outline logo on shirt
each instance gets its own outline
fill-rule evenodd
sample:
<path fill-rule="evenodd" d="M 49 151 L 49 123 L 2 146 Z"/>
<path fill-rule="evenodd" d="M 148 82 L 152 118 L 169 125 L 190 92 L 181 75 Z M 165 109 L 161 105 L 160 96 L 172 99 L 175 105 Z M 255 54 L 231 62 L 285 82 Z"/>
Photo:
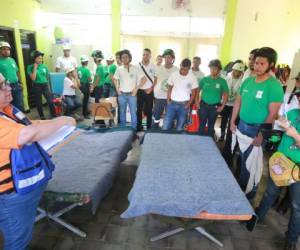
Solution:
<path fill-rule="evenodd" d="M 134 74 L 130 74 L 130 78 L 134 78 Z"/>
<path fill-rule="evenodd" d="M 220 88 L 220 84 L 218 82 L 216 85 L 217 90 L 218 89 Z"/>
<path fill-rule="evenodd" d="M 13 62 L 12 67 L 16 69 L 16 66 Z"/>
<path fill-rule="evenodd" d="M 258 90 L 256 94 L 256 98 L 259 99 L 261 99 L 263 94 L 263 91 L 259 90 Z"/>
<path fill-rule="evenodd" d="M 44 73 L 46 73 L 46 69 L 44 68 L 42 69 Z"/>

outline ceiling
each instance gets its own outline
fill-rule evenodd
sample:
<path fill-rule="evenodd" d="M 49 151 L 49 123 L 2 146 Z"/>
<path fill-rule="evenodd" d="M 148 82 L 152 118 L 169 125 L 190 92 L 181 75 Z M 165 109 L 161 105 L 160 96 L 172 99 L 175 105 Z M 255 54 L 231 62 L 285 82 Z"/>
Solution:
<path fill-rule="evenodd" d="M 224 16 L 227 0 L 188 0 L 189 4 L 183 9 L 174 9 L 173 4 L 173 0 L 121 0 L 122 4 L 122 10 L 121 8 L 122 15 L 145 16 L 182 16 L 205 17 L 215 17 L 219 18 Z M 40 0 L 41 2 L 42 10 L 49 12 L 80 14 L 111 14 L 111 0 L 44 0 Z"/>

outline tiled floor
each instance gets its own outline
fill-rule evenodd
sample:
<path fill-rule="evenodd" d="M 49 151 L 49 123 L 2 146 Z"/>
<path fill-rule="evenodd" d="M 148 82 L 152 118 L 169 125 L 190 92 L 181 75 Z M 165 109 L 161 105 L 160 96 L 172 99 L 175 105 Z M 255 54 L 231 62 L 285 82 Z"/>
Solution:
<path fill-rule="evenodd" d="M 149 215 L 127 220 L 120 219 L 120 215 L 128 206 L 127 196 L 133 183 L 141 149 L 140 145 L 136 142 L 126 161 L 121 166 L 113 187 L 106 197 L 102 202 L 95 215 L 91 215 L 91 210 L 89 206 L 84 206 L 73 210 L 64 216 L 63 218 L 87 232 L 87 238 L 80 238 L 69 231 L 50 220 L 44 219 L 35 225 L 34 234 L 31 244 L 31 249 L 63 249 L 94 250 L 98 249 L 105 250 L 184 250 L 209 250 L 220 249 L 219 247 L 202 236 L 195 231 L 190 231 L 178 234 L 167 239 L 155 242 L 150 242 L 149 238 L 173 227 L 164 223 Z M 238 222 L 217 222 L 204 227 L 224 244 L 223 250 L 279 250 L 283 249 L 284 239 L 284 233 L 287 227 L 288 219 L 288 215 L 282 216 L 271 210 L 263 223 L 257 226 L 254 232 L 250 233 L 245 229 L 244 225 Z M 257 198 L 259 201 L 265 187 L 267 169 L 264 170 L 264 177 Z"/>

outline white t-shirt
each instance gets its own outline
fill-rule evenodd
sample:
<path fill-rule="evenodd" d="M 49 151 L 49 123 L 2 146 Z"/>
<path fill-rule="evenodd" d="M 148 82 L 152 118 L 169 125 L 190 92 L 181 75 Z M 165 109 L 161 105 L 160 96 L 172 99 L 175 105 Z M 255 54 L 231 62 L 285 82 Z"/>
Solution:
<path fill-rule="evenodd" d="M 140 64 L 137 65 L 138 71 L 138 81 L 140 81 L 145 75 L 147 79 L 147 82 L 139 89 L 147 89 L 151 88 L 153 84 L 151 82 L 146 75 L 140 65 Z M 148 74 L 154 83 L 154 78 L 156 75 L 155 70 L 156 72 L 156 66 L 154 64 L 150 63 L 148 65 L 144 65 L 141 63 Z"/>
<path fill-rule="evenodd" d="M 129 70 L 122 65 L 123 66 L 118 67 L 114 75 L 114 79 L 115 79 L 119 81 L 120 89 L 121 92 L 132 92 L 137 85 L 138 79 L 138 70 L 136 66 L 132 65 L 129 66 Z"/>
<path fill-rule="evenodd" d="M 192 90 L 197 88 L 198 87 L 198 83 L 197 79 L 192 72 L 190 72 L 185 76 L 181 75 L 179 71 L 172 73 L 168 80 L 168 84 L 169 86 L 173 86 L 171 94 L 171 100 L 179 102 L 183 102 L 188 101 L 190 100 L 190 96 L 192 92 Z"/>
<path fill-rule="evenodd" d="M 198 82 L 205 76 L 203 72 L 199 69 L 199 71 L 195 71 L 191 69 L 192 72 L 196 78 L 197 78 Z"/>
<path fill-rule="evenodd" d="M 280 116 L 284 116 L 287 112 L 293 109 L 298 109 L 299 107 L 299 102 L 296 96 L 293 96 L 293 97 L 290 103 L 288 105 L 288 101 L 290 97 L 291 93 L 286 93 L 284 96 L 284 101 L 281 105 L 278 113 Z"/>
<path fill-rule="evenodd" d="M 171 68 L 167 68 L 163 65 L 164 66 L 157 66 L 156 69 L 157 83 L 154 89 L 154 97 L 157 99 L 167 99 L 167 83 L 168 79 L 172 73 L 177 71 L 179 70 L 178 67 L 174 66 L 174 64 Z"/>
<path fill-rule="evenodd" d="M 74 85 L 73 81 L 67 77 L 65 77 L 64 80 L 63 95 L 76 95 L 75 89 L 70 86 L 73 86 Z"/>
<path fill-rule="evenodd" d="M 239 92 L 240 87 L 242 83 L 242 77 L 238 78 L 239 79 L 234 79 L 232 75 L 233 74 L 228 74 L 226 78 L 227 83 L 228 85 L 229 91 L 228 102 L 225 104 L 228 106 L 233 106 L 235 100 Z"/>
<path fill-rule="evenodd" d="M 61 72 L 65 72 L 66 70 L 66 69 L 70 68 L 74 67 L 72 68 L 77 68 L 77 63 L 76 58 L 72 57 L 74 56 L 67 57 L 61 56 L 57 58 L 56 65 L 56 69 L 57 67 L 60 71 Z"/>

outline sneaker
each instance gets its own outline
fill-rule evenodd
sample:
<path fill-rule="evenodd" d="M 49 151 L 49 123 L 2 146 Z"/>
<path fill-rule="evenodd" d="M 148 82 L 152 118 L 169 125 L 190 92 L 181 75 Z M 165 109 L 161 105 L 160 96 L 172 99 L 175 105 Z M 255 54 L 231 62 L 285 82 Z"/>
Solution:
<path fill-rule="evenodd" d="M 287 241 L 286 240 L 285 245 L 283 249 L 284 250 L 296 250 L 297 248 L 296 249 L 296 244 L 294 243 L 290 243 Z"/>
<path fill-rule="evenodd" d="M 248 221 L 247 220 L 246 226 L 247 230 L 251 232 L 253 231 L 257 223 L 258 219 L 259 218 L 255 215 L 253 215 L 251 219 Z"/>

